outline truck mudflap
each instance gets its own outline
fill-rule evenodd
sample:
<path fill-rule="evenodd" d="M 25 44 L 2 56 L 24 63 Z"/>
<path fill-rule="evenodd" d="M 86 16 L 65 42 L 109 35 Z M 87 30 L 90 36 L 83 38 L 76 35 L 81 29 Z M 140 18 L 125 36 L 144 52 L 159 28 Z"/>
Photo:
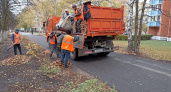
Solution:
<path fill-rule="evenodd" d="M 116 47 L 108 48 L 101 48 L 93 49 L 85 50 L 84 53 L 85 55 L 92 54 L 100 53 L 107 52 L 113 52 L 119 49 L 119 46 L 114 46 Z"/>

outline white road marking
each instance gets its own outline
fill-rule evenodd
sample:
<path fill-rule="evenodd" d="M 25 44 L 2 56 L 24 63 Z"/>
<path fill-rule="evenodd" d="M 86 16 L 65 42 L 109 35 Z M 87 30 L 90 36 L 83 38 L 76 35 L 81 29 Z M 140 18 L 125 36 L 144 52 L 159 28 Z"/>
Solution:
<path fill-rule="evenodd" d="M 136 64 L 131 63 L 131 62 L 119 59 L 115 58 L 113 58 L 119 61 L 133 65 L 141 68 L 144 69 L 154 72 L 167 76 L 171 78 L 171 74 L 161 71 L 157 70 L 144 66 Z"/>
<path fill-rule="evenodd" d="M 163 69 L 170 70 L 171 72 L 171 68 L 167 67 L 163 67 L 159 65 L 150 63 L 149 62 L 145 62 L 140 60 L 134 60 L 137 61 L 141 63 L 147 64 L 152 66 L 156 66 Z"/>

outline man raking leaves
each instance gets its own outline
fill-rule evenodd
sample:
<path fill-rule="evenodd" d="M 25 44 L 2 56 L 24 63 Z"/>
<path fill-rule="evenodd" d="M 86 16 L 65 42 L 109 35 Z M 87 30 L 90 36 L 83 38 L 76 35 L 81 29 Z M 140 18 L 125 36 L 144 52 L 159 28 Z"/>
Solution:
<path fill-rule="evenodd" d="M 11 38 L 14 49 L 14 55 L 17 55 L 17 47 L 20 53 L 21 56 L 22 53 L 20 43 L 21 37 L 20 39 L 19 30 L 17 28 L 14 34 L 12 34 Z M 6 49 L 9 50 L 11 48 Z M 10 47 L 12 47 L 11 45 Z"/>

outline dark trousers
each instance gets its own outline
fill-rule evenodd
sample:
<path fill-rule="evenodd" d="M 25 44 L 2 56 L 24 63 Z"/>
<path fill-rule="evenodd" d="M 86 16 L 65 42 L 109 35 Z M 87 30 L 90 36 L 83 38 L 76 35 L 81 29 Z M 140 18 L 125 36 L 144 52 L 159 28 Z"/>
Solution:
<path fill-rule="evenodd" d="M 12 46 L 14 47 L 14 55 L 17 55 L 17 47 L 19 51 L 21 56 L 21 53 L 22 55 L 21 48 L 20 44 L 16 44 Z"/>
<path fill-rule="evenodd" d="M 57 44 L 53 45 L 51 43 L 51 51 L 50 56 L 51 58 L 54 51 L 59 59 L 60 57 L 60 50 L 58 49 L 58 45 Z"/>
<path fill-rule="evenodd" d="M 31 32 L 33 36 L 33 31 L 31 31 Z"/>
<path fill-rule="evenodd" d="M 60 62 L 62 64 L 65 58 L 64 66 L 66 67 L 68 62 L 69 57 L 71 52 L 66 50 L 62 50 L 62 54 Z"/>
<path fill-rule="evenodd" d="M 76 33 L 81 33 L 81 26 L 80 25 L 82 21 L 82 19 L 78 19 L 76 22 Z"/>

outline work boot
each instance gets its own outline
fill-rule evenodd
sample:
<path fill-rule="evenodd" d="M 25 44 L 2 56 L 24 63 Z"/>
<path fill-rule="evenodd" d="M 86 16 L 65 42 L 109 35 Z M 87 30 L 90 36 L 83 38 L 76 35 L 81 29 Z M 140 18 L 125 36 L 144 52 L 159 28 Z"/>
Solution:
<path fill-rule="evenodd" d="M 21 51 L 20 50 L 20 55 L 23 55 Z"/>
<path fill-rule="evenodd" d="M 66 65 L 68 66 L 64 66 L 64 68 L 68 68 L 70 66 Z"/>
<path fill-rule="evenodd" d="M 52 59 L 52 52 L 50 55 L 50 59 Z"/>

